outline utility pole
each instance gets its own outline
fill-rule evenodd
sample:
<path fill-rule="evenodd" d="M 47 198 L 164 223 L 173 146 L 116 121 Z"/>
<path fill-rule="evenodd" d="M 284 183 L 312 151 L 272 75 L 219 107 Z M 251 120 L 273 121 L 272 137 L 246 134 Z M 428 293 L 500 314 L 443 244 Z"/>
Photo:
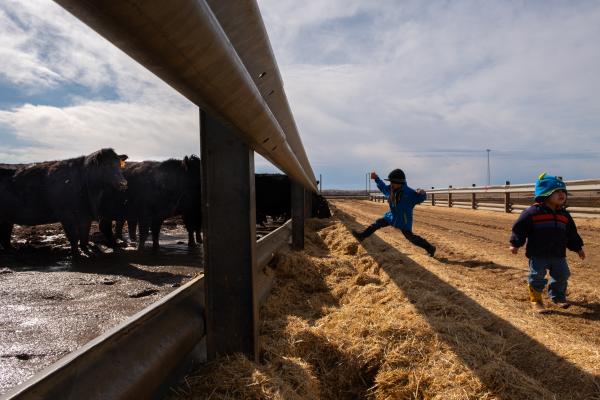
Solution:
<path fill-rule="evenodd" d="M 490 164 L 490 155 L 491 149 L 486 149 L 487 155 L 487 185 L 490 186 L 491 184 Z"/>
<path fill-rule="evenodd" d="M 368 175 L 370 174 L 366 173 L 365 176 L 365 192 L 369 193 L 368 192 Z"/>
<path fill-rule="evenodd" d="M 323 182 L 322 178 L 322 174 L 319 174 L 319 193 L 322 193 L 322 182 Z"/>

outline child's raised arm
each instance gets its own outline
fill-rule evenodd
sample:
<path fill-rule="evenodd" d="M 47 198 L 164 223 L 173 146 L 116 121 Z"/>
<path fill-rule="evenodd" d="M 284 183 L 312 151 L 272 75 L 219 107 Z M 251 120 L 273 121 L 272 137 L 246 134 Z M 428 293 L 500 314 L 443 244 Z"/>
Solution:
<path fill-rule="evenodd" d="M 425 190 L 419 188 L 418 190 L 417 188 L 413 195 L 413 201 L 415 205 L 418 204 L 423 203 L 427 198 L 427 194 Z"/>
<path fill-rule="evenodd" d="M 375 172 L 371 172 L 371 178 L 375 180 L 376 183 L 378 188 L 384 195 L 384 196 L 389 197 L 390 193 L 390 189 L 389 186 L 384 183 L 378 176 Z"/>

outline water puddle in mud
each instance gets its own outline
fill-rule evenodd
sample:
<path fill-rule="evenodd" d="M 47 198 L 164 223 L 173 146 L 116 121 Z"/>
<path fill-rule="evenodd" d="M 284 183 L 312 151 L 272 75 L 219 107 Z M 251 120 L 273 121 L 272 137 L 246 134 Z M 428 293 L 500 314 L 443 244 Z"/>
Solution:
<path fill-rule="evenodd" d="M 78 348 L 203 272 L 201 263 L 202 255 L 201 245 L 193 248 L 187 247 L 187 233 L 181 225 L 171 224 L 161 233 L 160 250 L 151 250 L 151 240 L 144 251 L 138 252 L 133 244 L 112 250 L 100 243 L 94 246 L 90 257 L 73 260 L 61 228 L 57 225 L 49 225 L 37 230 L 16 227 L 13 241 L 17 250 L 10 253 L 0 251 L 0 395 L 62 357 Z"/>

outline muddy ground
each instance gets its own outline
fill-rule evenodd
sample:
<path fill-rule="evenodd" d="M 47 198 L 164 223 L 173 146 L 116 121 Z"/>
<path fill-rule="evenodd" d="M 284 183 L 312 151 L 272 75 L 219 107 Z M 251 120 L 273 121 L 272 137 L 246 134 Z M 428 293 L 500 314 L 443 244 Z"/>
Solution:
<path fill-rule="evenodd" d="M 91 236 L 98 241 L 90 258 L 74 262 L 69 254 L 69 247 L 60 225 L 48 225 L 31 228 L 17 227 L 13 236 L 16 251 L 10 254 L 0 251 L 0 395 L 30 377 L 35 373 L 125 320 L 202 272 L 201 261 L 201 247 L 187 248 L 187 231 L 176 221 L 168 221 L 161 233 L 161 250 L 151 251 L 151 242 L 143 253 L 138 253 L 133 245 L 125 246 L 114 252 L 103 246 L 98 235 Z"/>

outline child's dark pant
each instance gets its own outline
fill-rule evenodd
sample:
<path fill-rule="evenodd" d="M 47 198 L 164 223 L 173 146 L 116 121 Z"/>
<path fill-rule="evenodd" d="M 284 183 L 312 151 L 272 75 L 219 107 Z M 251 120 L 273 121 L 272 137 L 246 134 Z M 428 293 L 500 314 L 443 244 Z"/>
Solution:
<path fill-rule="evenodd" d="M 429 252 L 431 250 L 432 246 L 427 240 L 415 234 L 409 230 L 401 230 L 406 239 L 410 241 L 411 243 L 424 249 Z M 385 218 L 380 218 L 367 228 L 363 233 L 363 237 L 368 237 L 377 230 L 384 227 L 390 226 L 390 225 Z"/>

